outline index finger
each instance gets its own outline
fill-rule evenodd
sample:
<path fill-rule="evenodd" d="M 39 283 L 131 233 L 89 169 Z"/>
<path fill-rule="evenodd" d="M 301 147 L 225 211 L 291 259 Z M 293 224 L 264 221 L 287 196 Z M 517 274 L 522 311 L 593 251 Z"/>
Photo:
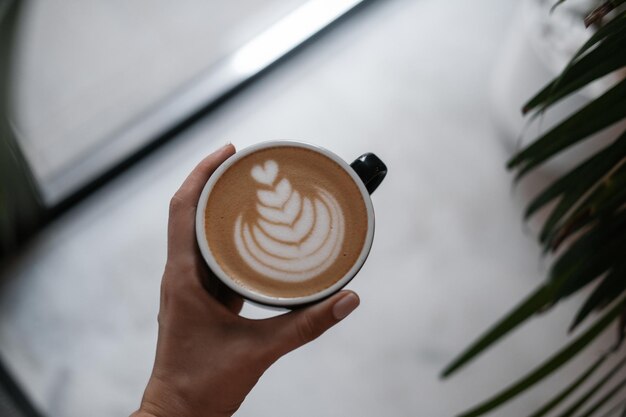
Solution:
<path fill-rule="evenodd" d="M 235 149 L 233 145 L 229 143 L 211 154 L 201 161 L 188 176 L 174 196 L 178 198 L 184 203 L 187 203 L 195 207 L 202 191 L 209 178 L 216 169 L 227 159 L 235 153 Z"/>
<path fill-rule="evenodd" d="M 195 228 L 195 213 L 200 195 L 207 181 L 214 171 L 227 159 L 235 153 L 235 149 L 232 144 L 228 144 L 203 159 L 189 175 L 171 200 L 168 230 L 168 255 L 170 259 L 178 255 L 189 256 L 195 254 L 196 249 Z"/>

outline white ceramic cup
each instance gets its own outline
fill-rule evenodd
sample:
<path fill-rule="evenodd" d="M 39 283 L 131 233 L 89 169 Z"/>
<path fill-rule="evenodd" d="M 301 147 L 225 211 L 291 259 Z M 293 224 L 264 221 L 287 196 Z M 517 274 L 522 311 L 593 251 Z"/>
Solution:
<path fill-rule="evenodd" d="M 340 290 L 356 275 L 364 263 L 370 251 L 374 234 L 374 211 L 370 195 L 382 181 L 387 171 L 386 166 L 375 155 L 370 153 L 362 155 L 350 165 L 333 153 L 321 147 L 302 142 L 290 141 L 270 141 L 260 143 L 241 150 L 236 153 L 219 166 L 207 182 L 201 194 L 197 208 L 196 217 L 196 237 L 201 252 L 210 269 L 224 284 L 247 300 L 267 306 L 291 308 L 316 302 L 328 297 Z M 221 268 L 210 250 L 205 233 L 205 212 L 208 199 L 214 186 L 223 174 L 240 159 L 250 154 L 263 149 L 284 146 L 305 148 L 316 152 L 329 158 L 335 162 L 351 177 L 361 193 L 367 212 L 367 232 L 364 244 L 356 262 L 344 276 L 338 278 L 334 284 L 319 292 L 306 296 L 290 298 L 277 297 L 253 291 L 240 285 L 234 280 Z"/>

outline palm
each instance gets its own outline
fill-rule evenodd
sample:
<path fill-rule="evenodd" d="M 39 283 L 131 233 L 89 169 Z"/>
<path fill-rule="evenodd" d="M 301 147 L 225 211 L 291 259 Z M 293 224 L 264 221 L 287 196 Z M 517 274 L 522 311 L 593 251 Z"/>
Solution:
<path fill-rule="evenodd" d="M 604 361 L 620 347 L 625 334 L 626 282 L 626 259 L 623 255 L 626 244 L 626 131 L 623 131 L 611 144 L 585 161 L 542 191 L 528 206 L 525 217 L 530 217 L 549 204 L 554 203 L 539 235 L 539 239 L 546 253 L 554 253 L 556 257 L 546 282 L 449 365 L 442 375 L 447 377 L 532 316 L 549 308 L 593 282 L 596 286 L 579 310 L 571 324 L 570 331 L 576 328 L 594 312 L 603 312 L 601 316 L 567 346 L 521 379 L 495 396 L 462 415 L 466 417 L 482 415 L 505 403 L 554 372 L 582 351 L 605 329 L 618 322 L 618 342 L 553 399 L 536 412 L 533 417 L 545 415 L 563 402 L 600 368 Z M 622 11 L 606 21 L 579 51 L 559 76 L 523 106 L 523 113 L 534 112 L 538 115 L 565 97 L 604 75 L 625 69 L 626 63 L 626 11 Z M 516 170 L 518 180 L 553 157 L 597 132 L 624 120 L 626 116 L 626 80 L 622 75 L 622 80 L 605 93 L 538 138 L 509 161 L 508 168 Z M 613 368 L 606 371 L 598 386 L 588 387 L 563 415 L 569 416 L 582 411 L 585 416 L 594 415 L 619 393 L 624 381 L 597 399 L 593 395 L 610 382 L 618 369 Z M 614 8 L 624 4 L 625 0 L 607 1 L 585 19 L 588 24 L 598 21 Z M 617 407 L 609 413 L 622 411 Z M 624 365 L 623 360 L 616 368 Z"/>

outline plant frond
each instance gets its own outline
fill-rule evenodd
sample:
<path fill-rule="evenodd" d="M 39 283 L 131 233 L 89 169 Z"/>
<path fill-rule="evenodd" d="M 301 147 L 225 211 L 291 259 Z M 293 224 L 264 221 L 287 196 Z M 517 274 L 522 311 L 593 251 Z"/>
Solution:
<path fill-rule="evenodd" d="M 569 333 L 576 329 L 592 311 L 599 310 L 608 305 L 626 290 L 626 261 L 613 267 L 606 276 L 587 299 L 576 315 L 569 329 Z"/>
<path fill-rule="evenodd" d="M 610 221 L 591 229 L 571 245 L 554 263 L 550 271 L 550 279 L 562 283 L 553 295 L 554 304 L 576 292 L 611 269 L 615 265 L 620 263 L 626 246 L 626 211 L 613 217 L 614 221 Z"/>
<path fill-rule="evenodd" d="M 626 19 L 626 12 L 617 18 L 622 20 L 622 26 L 617 27 L 618 31 L 604 38 L 597 46 L 570 63 L 559 76 L 548 84 L 522 107 L 522 113 L 526 114 L 532 110 L 537 109 L 537 114 L 542 113 L 558 101 L 594 81 L 626 65 L 623 51 L 626 44 L 626 30 L 623 24 Z"/>
<path fill-rule="evenodd" d="M 528 417 L 543 417 L 565 400 L 578 388 L 591 376 L 592 376 L 599 367 L 604 363 L 608 356 L 608 354 L 604 354 L 597 359 L 589 368 L 567 387 L 542 407 Z"/>
<path fill-rule="evenodd" d="M 442 373 L 443 378 L 449 377 L 497 341 L 524 322 L 529 318 L 549 304 L 554 290 L 554 284 L 549 283 L 537 289 L 532 293 L 512 311 L 473 343 L 447 366 Z"/>
<path fill-rule="evenodd" d="M 623 378 L 619 383 L 587 409 L 586 411 L 579 416 L 581 417 L 590 417 L 610 400 L 619 392 L 626 387 L 626 378 Z"/>
<path fill-rule="evenodd" d="M 626 203 L 626 163 L 621 163 L 621 165 L 607 175 L 583 201 L 579 203 L 572 213 L 566 216 L 555 226 L 546 239 L 544 246 L 545 250 L 550 250 L 554 251 L 559 248 L 563 241 L 585 227 L 593 226 L 622 210 Z"/>
<path fill-rule="evenodd" d="M 562 349 L 542 364 L 525 376 L 513 384 L 494 396 L 470 410 L 460 415 L 460 417 L 478 417 L 500 406 L 520 394 L 546 377 L 551 374 L 577 355 L 611 324 L 615 321 L 626 305 L 626 296 L 622 296 L 617 303 L 588 329 Z"/>
<path fill-rule="evenodd" d="M 530 417 L 544 417 L 576 392 L 600 367 L 608 356 L 614 354 L 626 337 L 626 130 L 610 144 L 591 156 L 540 192 L 528 205 L 525 215 L 527 219 L 549 204 L 553 204 L 538 236 L 544 251 L 558 255 L 551 265 L 547 280 L 474 342 L 444 369 L 442 377 L 450 376 L 535 314 L 546 310 L 595 281 L 597 285 L 579 309 L 570 328 L 571 332 L 596 311 L 600 316 L 568 344 L 530 372 L 495 395 L 462 414 L 461 417 L 477 417 L 499 407 L 549 376 L 587 347 L 611 324 L 619 322 L 617 344 Z M 612 19 L 600 26 L 574 55 L 564 70 L 524 105 L 523 113 L 534 112 L 530 117 L 537 117 L 552 105 L 596 80 L 626 68 L 626 11 L 613 13 Z M 571 114 L 512 157 L 506 165 L 515 172 L 517 181 L 552 158 L 593 135 L 626 119 L 626 76 L 621 75 L 621 80 L 601 95 Z M 587 405 L 599 391 L 607 385 L 626 362 L 625 357 L 562 413 L 560 417 L 572 417 L 588 406 L 583 412 L 585 417 L 596 414 L 626 386 L 625 378 L 592 404 Z M 608 7 L 626 4 L 626 0 L 610 0 L 589 17 L 603 18 Z M 558 0 L 555 7 L 565 2 Z"/>
<path fill-rule="evenodd" d="M 514 156 L 508 163 L 508 168 L 517 170 L 516 180 L 520 178 L 542 163 L 568 148 L 586 139 L 593 134 L 616 123 L 626 117 L 626 79 L 624 79 L 602 95 L 541 136 L 537 140 Z"/>
<path fill-rule="evenodd" d="M 525 114 L 543 104 L 545 109 L 545 103 L 551 100 L 551 104 L 564 97 L 571 92 L 563 91 L 558 99 L 554 99 L 553 95 L 558 95 L 560 89 L 568 90 L 565 86 L 577 79 L 588 71 L 593 69 L 589 66 L 594 63 L 593 60 L 582 60 L 585 56 L 595 49 L 599 49 L 604 41 L 617 39 L 613 44 L 620 44 L 625 31 L 626 12 L 622 12 L 606 24 L 597 30 L 590 38 L 577 52 L 559 75 L 522 106 L 522 112 Z M 595 63 L 597 64 L 610 57 L 610 54 L 606 52 L 599 52 L 592 57 L 601 61 Z M 603 50 L 613 49 L 604 47 Z"/>
<path fill-rule="evenodd" d="M 626 411 L 626 401 L 621 401 L 621 402 L 615 405 L 610 409 L 600 416 L 601 417 L 609 417 L 614 415 L 620 411 Z"/>
<path fill-rule="evenodd" d="M 549 186 L 530 202 L 525 212 L 525 218 L 528 219 L 540 209 L 558 197 L 562 197 L 558 207 L 552 211 L 554 219 L 549 220 L 545 223 L 553 224 L 583 196 L 585 192 L 599 181 L 611 171 L 626 155 L 626 130 L 619 138 L 599 152 L 593 155 Z"/>
<path fill-rule="evenodd" d="M 576 401 L 560 414 L 559 413 L 558 417 L 571 417 L 575 413 L 581 408 L 615 376 L 618 372 L 623 367 L 626 362 L 626 358 L 623 359 L 610 370 L 598 381 L 594 384 Z"/>

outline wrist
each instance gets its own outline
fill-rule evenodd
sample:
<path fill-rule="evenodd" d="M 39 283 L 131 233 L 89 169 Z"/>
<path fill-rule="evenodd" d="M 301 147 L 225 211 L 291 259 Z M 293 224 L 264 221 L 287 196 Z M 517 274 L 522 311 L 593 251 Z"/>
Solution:
<path fill-rule="evenodd" d="M 205 403 L 199 404 L 190 401 L 181 388 L 176 388 L 162 379 L 153 375 L 148 382 L 146 389 L 139 408 L 131 417 L 230 417 L 235 412 L 216 412 L 214 404 Z"/>

